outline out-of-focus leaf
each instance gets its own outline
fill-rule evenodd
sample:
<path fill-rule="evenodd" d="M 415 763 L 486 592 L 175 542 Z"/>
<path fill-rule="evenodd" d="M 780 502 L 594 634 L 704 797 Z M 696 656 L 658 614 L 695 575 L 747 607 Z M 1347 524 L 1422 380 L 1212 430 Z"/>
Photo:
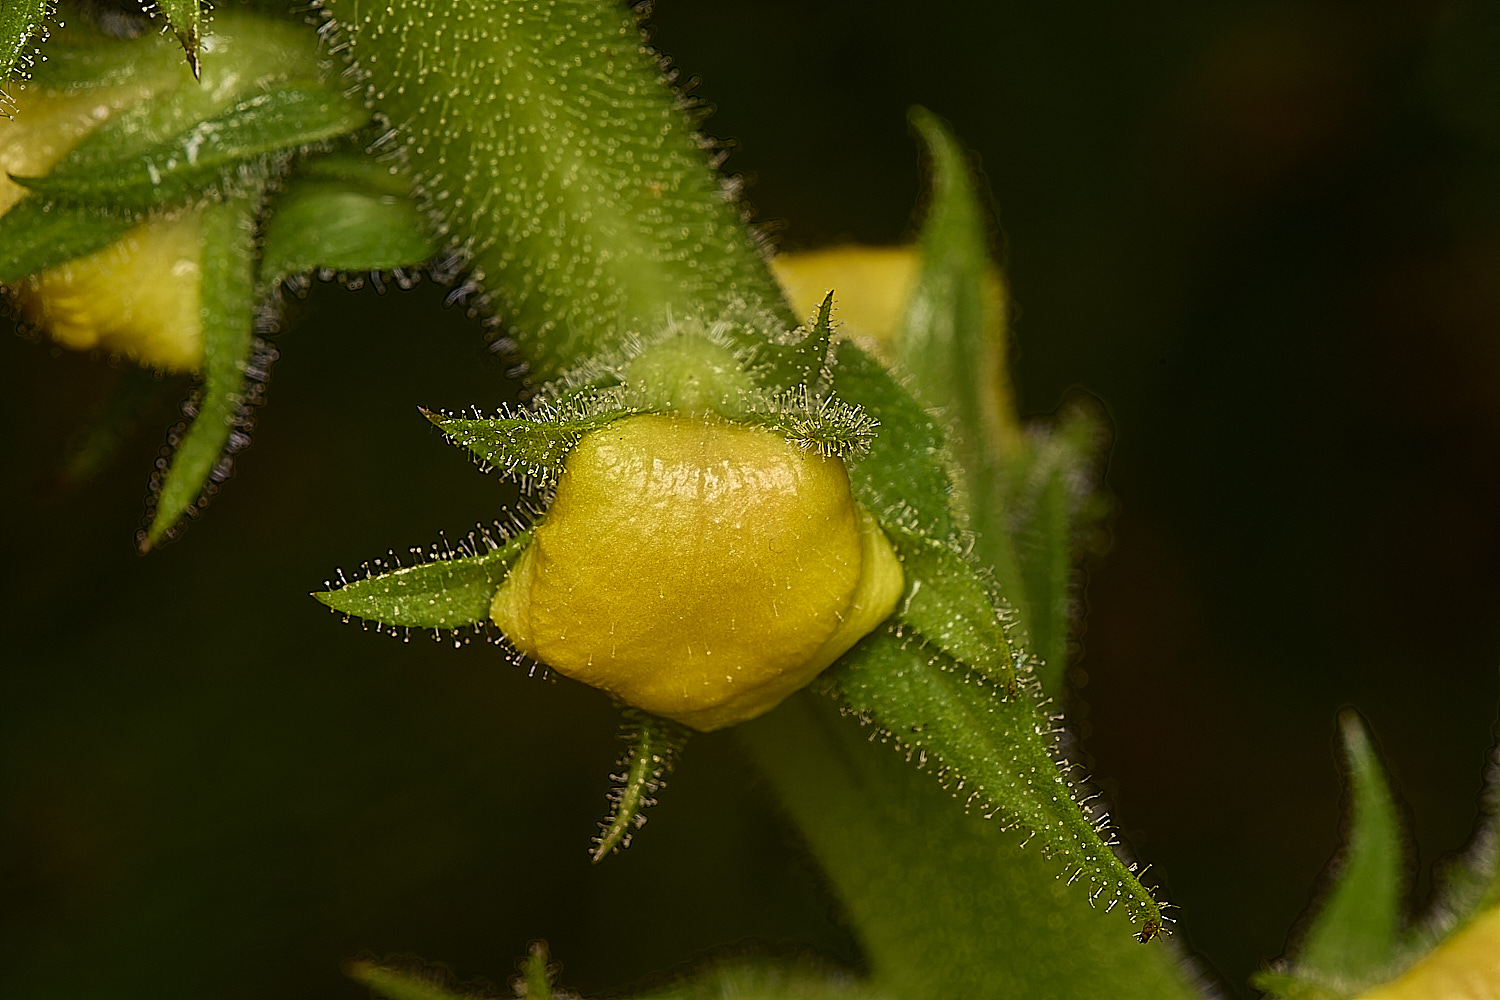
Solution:
<path fill-rule="evenodd" d="M 181 44 L 190 67 L 195 78 L 201 78 L 200 56 L 199 51 L 202 38 L 203 14 L 199 0 L 155 0 L 156 9 L 166 20 L 169 28 Z"/>
<path fill-rule="evenodd" d="M 143 552 L 156 545 L 193 505 L 221 461 L 222 454 L 240 417 L 245 370 L 252 350 L 256 293 L 255 270 L 255 207 L 259 194 L 210 205 L 204 210 L 200 306 L 204 351 L 202 396 L 195 419 L 175 451 L 157 495 L 155 513 L 140 545 Z"/>
<path fill-rule="evenodd" d="M 1000 461 L 989 486 L 998 495 L 1003 531 L 1009 535 L 1008 551 L 1014 555 L 1016 568 L 1006 595 L 1025 606 L 1024 631 L 1031 649 L 1038 655 L 1037 678 L 1047 696 L 1057 697 L 1063 685 L 1073 621 L 1073 584 L 1078 553 L 1098 546 L 1096 535 L 1109 503 L 1095 491 L 1095 468 L 1104 433 L 1094 412 L 1075 403 L 1051 426 L 1031 427 L 1020 445 Z"/>
<path fill-rule="evenodd" d="M 144 147 L 127 131 L 137 125 L 134 114 L 120 115 L 107 122 L 76 147 L 45 177 L 14 179 L 44 197 L 89 203 L 143 208 L 179 202 L 228 184 L 229 191 L 261 180 L 264 168 L 250 166 L 265 156 L 330 140 L 360 128 L 368 119 L 368 111 L 333 90 L 318 86 L 287 86 L 252 96 Z M 235 167 L 247 167 L 248 177 L 235 177 Z"/>
<path fill-rule="evenodd" d="M 1016 607 L 1022 632 L 1030 631 L 1030 610 L 1020 579 L 1020 568 L 1004 523 L 1004 512 L 993 484 L 996 469 L 1003 456 L 1016 451 L 1021 440 L 1004 368 L 1005 337 L 1003 296 L 998 275 L 990 258 L 987 220 L 964 151 L 935 115 L 916 107 L 908 117 L 926 148 L 931 180 L 930 200 L 918 243 L 919 269 L 893 347 L 897 364 L 912 375 L 912 389 L 918 399 L 938 411 L 965 490 L 958 501 L 966 506 L 976 535 L 975 553 L 980 563 L 992 568 L 1003 597 Z"/>
<path fill-rule="evenodd" d="M 351 963 L 345 967 L 346 975 L 369 988 L 374 996 L 389 1000 L 469 1000 L 463 993 L 456 992 L 433 980 L 416 973 L 367 961 Z"/>
<path fill-rule="evenodd" d="M 895 742 L 937 773 L 945 785 L 968 806 L 1035 833 L 1037 848 L 1069 873 L 1069 881 L 1086 880 L 1088 897 L 1110 908 L 1121 905 L 1147 941 L 1162 928 L 1161 906 L 1105 841 L 1097 821 L 1077 800 L 1075 785 L 1056 765 L 1054 721 L 1040 711 L 1026 693 L 1007 699 L 993 680 L 912 638 L 902 638 L 895 630 L 872 633 L 843 658 L 830 678 L 853 711 L 880 724 Z"/>
<path fill-rule="evenodd" d="M 1340 720 L 1349 792 L 1349 826 L 1343 855 L 1335 882 L 1296 954 L 1299 968 L 1333 979 L 1369 982 L 1379 980 L 1393 957 L 1399 927 L 1404 847 L 1400 819 L 1380 763 L 1363 722 L 1357 713 L 1346 712 Z"/>
<path fill-rule="evenodd" d="M 530 532 L 523 532 L 478 554 L 439 558 L 348 583 L 339 589 L 312 595 L 336 611 L 395 627 L 450 629 L 489 620 L 491 603 L 511 564 L 530 541 Z"/>
<path fill-rule="evenodd" d="M 29 275 L 96 251 L 119 239 L 138 222 L 138 216 L 95 207 L 49 203 L 36 195 L 23 199 L 0 218 L 0 284 L 13 283 Z"/>
<path fill-rule="evenodd" d="M 337 181 L 299 178 L 291 182 L 276 200 L 275 208 L 265 226 L 261 268 L 261 282 L 271 284 L 288 277 L 323 268 L 349 272 L 382 271 L 417 265 L 433 256 L 440 247 L 430 234 L 425 218 L 411 199 Z"/>
<path fill-rule="evenodd" d="M 761 959 L 724 959 L 694 970 L 678 981 L 659 986 L 644 993 L 630 993 L 632 1000 L 778 1000 L 888 1000 L 888 996 L 846 970 L 821 966 L 810 960 Z"/>
<path fill-rule="evenodd" d="M 1334 881 L 1288 965 L 1257 979 L 1257 984 L 1291 1000 L 1329 995 L 1346 997 L 1390 977 L 1399 960 L 1398 941 L 1405 845 L 1399 815 L 1379 760 L 1360 715 L 1349 710 L 1339 718 L 1348 792 L 1348 828 Z"/>
<path fill-rule="evenodd" d="M 926 147 L 932 178 L 931 198 L 918 243 L 920 267 L 895 344 L 896 361 L 913 376 L 912 387 L 919 399 L 942 410 L 949 426 L 950 444 L 966 472 L 977 479 L 999 453 L 1018 444 L 1019 433 L 1004 369 L 1004 311 L 990 255 L 986 218 L 973 183 L 965 153 L 936 116 L 921 108 L 914 108 L 908 118 Z"/>
<path fill-rule="evenodd" d="M 691 732 L 681 725 L 636 709 L 626 709 L 621 734 L 627 743 L 627 750 L 618 765 L 623 771 L 611 777 L 618 783 L 610 795 L 611 809 L 596 840 L 592 858 L 596 863 L 617 850 L 629 846 L 634 832 L 645 824 L 644 809 L 656 804 L 655 796 L 665 784 L 665 778 L 675 765 L 676 760 Z"/>
<path fill-rule="evenodd" d="M 54 485 L 61 490 L 70 489 L 87 483 L 117 456 L 121 447 L 139 428 L 143 412 L 150 409 L 159 396 L 160 383 L 156 373 L 146 368 L 128 366 L 120 373 L 119 380 L 105 403 L 84 426 L 74 433 L 67 447 L 68 453 L 55 478 Z"/>

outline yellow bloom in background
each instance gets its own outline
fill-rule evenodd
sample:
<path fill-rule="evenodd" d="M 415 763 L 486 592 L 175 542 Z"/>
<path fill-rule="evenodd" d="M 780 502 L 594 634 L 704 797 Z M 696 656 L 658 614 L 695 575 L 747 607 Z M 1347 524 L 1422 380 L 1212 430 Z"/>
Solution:
<path fill-rule="evenodd" d="M 1396 980 L 1363 994 L 1358 1000 L 1497 1000 L 1500 996 L 1500 907 L 1485 913 L 1455 933 Z"/>
<path fill-rule="evenodd" d="M 176 370 L 197 368 L 202 362 L 202 345 L 199 297 L 201 234 L 198 213 L 186 212 L 173 217 L 148 220 L 105 249 L 30 276 L 9 289 L 23 315 L 64 347 L 77 351 L 104 350 L 145 366 Z M 0 216 L 29 193 L 7 175 L 42 176 L 107 118 L 177 83 L 178 71 L 169 73 L 137 73 L 128 84 L 54 91 L 34 85 L 16 84 L 12 91 L 17 111 L 13 118 L 0 117 Z"/>
<path fill-rule="evenodd" d="M 143 366 L 175 370 L 199 367 L 203 352 L 200 304 L 202 236 L 200 212 L 188 211 L 175 217 L 155 219 L 133 229 L 115 244 L 23 279 L 12 291 L 21 312 L 62 346 L 83 351 L 98 349 L 117 354 Z"/>
<path fill-rule="evenodd" d="M 813 315 L 830 289 L 835 291 L 835 318 L 842 323 L 844 334 L 868 342 L 864 344 L 888 361 L 921 263 L 913 247 L 869 247 L 849 245 L 821 250 L 781 254 L 771 260 L 772 271 L 797 315 Z"/>
<path fill-rule="evenodd" d="M 17 109 L 13 117 L 0 116 L 0 215 L 4 214 L 27 194 L 26 189 L 12 181 L 9 175 L 27 177 L 44 175 L 78 143 L 113 114 L 149 97 L 170 81 L 155 77 L 117 86 L 53 91 L 22 83 L 8 85 Z"/>
<path fill-rule="evenodd" d="M 922 264 L 917 247 L 870 247 L 851 244 L 827 249 L 779 254 L 771 260 L 771 270 L 797 315 L 813 314 L 831 289 L 835 293 L 834 316 L 840 335 L 852 339 L 887 365 L 901 366 L 901 345 L 899 341 Z M 984 293 L 993 354 L 974 358 L 972 362 L 987 374 L 987 410 L 991 416 L 985 431 L 1002 453 L 1014 454 L 1021 446 L 1022 432 L 1015 413 L 1007 366 L 1001 361 L 1006 337 L 1007 290 L 999 268 L 991 264 L 984 277 Z"/>
<path fill-rule="evenodd" d="M 622 419 L 582 439 L 568 457 L 545 521 L 495 597 L 491 616 L 519 650 L 565 675 L 600 688 L 627 703 L 706 732 L 761 715 L 808 682 L 890 614 L 904 588 L 900 563 L 875 521 L 854 502 L 843 461 L 802 451 L 775 433 L 705 415 L 644 415 Z"/>

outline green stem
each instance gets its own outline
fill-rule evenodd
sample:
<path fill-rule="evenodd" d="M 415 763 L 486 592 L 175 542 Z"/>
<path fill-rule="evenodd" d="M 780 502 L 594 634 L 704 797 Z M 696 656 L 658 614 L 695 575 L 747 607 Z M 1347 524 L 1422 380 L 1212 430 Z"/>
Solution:
<path fill-rule="evenodd" d="M 353 62 L 365 77 L 369 101 L 392 122 L 389 151 L 409 164 L 418 195 L 438 227 L 469 260 L 475 288 L 483 287 L 486 307 L 520 343 L 537 377 L 547 379 L 585 358 L 618 346 L 630 335 L 651 336 L 668 322 L 727 323 L 746 341 L 796 326 L 736 205 L 704 156 L 681 98 L 660 83 L 659 57 L 643 42 L 635 15 L 621 7 L 585 0 L 523 5 L 490 0 L 419 0 L 393 5 L 328 0 L 325 7 L 340 26 Z"/>

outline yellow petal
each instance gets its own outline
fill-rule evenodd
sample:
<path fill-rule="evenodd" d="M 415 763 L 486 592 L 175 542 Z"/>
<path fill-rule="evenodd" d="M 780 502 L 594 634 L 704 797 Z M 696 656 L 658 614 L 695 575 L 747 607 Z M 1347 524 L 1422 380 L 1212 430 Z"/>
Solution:
<path fill-rule="evenodd" d="M 1500 996 L 1500 908 L 1495 908 L 1482 915 L 1454 934 L 1399 978 L 1363 995 L 1359 1000 L 1497 1000 Z"/>
<path fill-rule="evenodd" d="M 135 228 L 117 242 L 96 252 L 33 275 L 14 286 L 13 293 L 21 312 L 63 346 L 76 350 L 98 349 L 118 354 L 142 365 L 176 370 L 197 368 L 203 357 L 200 304 L 202 234 L 200 213 L 193 210 L 171 218 L 159 218 Z"/>
<path fill-rule="evenodd" d="M 835 292 L 836 319 L 842 323 L 845 335 L 867 341 L 866 346 L 888 359 L 892 354 L 890 344 L 898 332 L 920 263 L 916 249 L 909 247 L 869 247 L 850 245 L 815 251 L 780 254 L 771 261 L 772 271 L 799 317 L 813 314 L 831 289 Z"/>
<path fill-rule="evenodd" d="M 721 728 L 762 714 L 801 687 L 890 614 L 903 588 L 899 563 L 879 527 L 853 500 L 843 462 L 801 451 L 774 433 L 705 416 L 645 415 L 621 420 L 584 438 L 569 456 L 546 520 L 496 596 L 491 615 L 518 649 L 559 672 L 607 691 L 627 703 L 705 731 Z"/>
<path fill-rule="evenodd" d="M 162 80 L 154 77 L 123 85 L 58 91 L 47 90 L 34 84 L 16 83 L 9 89 L 18 110 L 11 119 L 0 115 L 0 216 L 27 194 L 26 189 L 12 181 L 8 175 L 27 177 L 44 175 L 79 142 L 113 114 L 146 98 L 164 85 Z"/>

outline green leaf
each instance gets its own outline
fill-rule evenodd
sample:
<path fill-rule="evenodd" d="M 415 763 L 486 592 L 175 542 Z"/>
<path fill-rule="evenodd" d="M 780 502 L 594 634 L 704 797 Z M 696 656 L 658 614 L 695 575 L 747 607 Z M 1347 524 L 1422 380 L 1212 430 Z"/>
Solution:
<path fill-rule="evenodd" d="M 926 147 L 932 178 L 931 200 L 919 238 L 920 269 L 895 344 L 898 364 L 912 376 L 912 390 L 920 400 L 943 411 L 951 446 L 965 472 L 977 486 L 1001 452 L 1002 444 L 1015 441 L 1015 419 L 1004 410 L 1003 312 L 992 278 L 986 215 L 975 190 L 964 151 L 936 116 L 921 108 L 913 108 L 908 117 Z"/>
<path fill-rule="evenodd" d="M 972 566 L 963 555 L 941 541 L 895 528 L 886 533 L 902 563 L 907 585 L 894 620 L 917 633 L 932 646 L 961 663 L 974 667 L 1007 697 L 1015 696 L 1017 687 L 1014 657 L 992 601 Z"/>
<path fill-rule="evenodd" d="M 1345 755 L 1349 802 L 1349 828 L 1334 884 L 1297 952 L 1298 967 L 1327 977 L 1370 984 L 1382 980 L 1394 955 L 1400 919 L 1404 848 L 1400 819 L 1380 763 L 1361 717 L 1351 710 L 1340 717 L 1340 729 Z"/>
<path fill-rule="evenodd" d="M 1102 820 L 1090 815 L 1076 799 L 1076 785 L 1056 765 L 1055 722 L 1038 709 L 1027 691 L 1008 699 L 993 680 L 893 629 L 876 631 L 855 647 L 830 678 L 854 712 L 877 723 L 922 765 L 936 768 L 940 780 L 969 806 L 1035 833 L 1039 850 L 1065 867 L 1070 882 L 1082 878 L 1090 884 L 1089 898 L 1111 908 L 1119 904 L 1138 926 L 1141 940 L 1149 940 L 1163 928 L 1160 905 L 1101 836 Z"/>
<path fill-rule="evenodd" d="M 793 1000 L 892 1000 L 888 994 L 878 991 L 846 969 L 828 965 L 810 957 L 797 959 L 759 957 L 748 959 L 718 958 L 695 970 L 685 978 L 660 985 L 646 992 L 628 994 L 633 1000 Z"/>
<path fill-rule="evenodd" d="M 1008 549 L 1015 557 L 1014 571 L 1004 592 L 1025 607 L 1024 631 L 1030 648 L 1038 655 L 1037 677 L 1045 693 L 1054 697 L 1061 693 L 1071 633 L 1076 558 L 1079 552 L 1100 549 L 1098 530 L 1109 505 L 1094 489 L 1095 470 L 1104 432 L 1092 410 L 1081 404 L 1069 406 L 1055 426 L 1031 428 L 1021 445 L 1002 459 L 990 483 L 1003 516 L 999 530 L 1010 537 Z"/>
<path fill-rule="evenodd" d="M 209 205 L 204 210 L 199 309 L 204 348 L 202 395 L 195 418 L 177 448 L 156 495 L 154 515 L 139 547 L 146 552 L 170 533 L 184 514 L 191 512 L 212 477 L 222 478 L 228 471 L 220 468 L 222 455 L 236 426 L 244 422 L 242 388 L 253 347 L 256 298 L 255 219 L 258 194 Z"/>
<path fill-rule="evenodd" d="M 282 87 L 250 96 L 217 113 L 192 122 L 184 129 L 142 144 L 140 130 L 143 119 L 171 119 L 179 117 L 168 109 L 178 101 L 175 94 L 154 99 L 111 119 L 80 143 L 45 177 L 13 179 L 44 197 L 138 209 L 184 201 L 215 189 L 231 191 L 258 185 L 268 169 L 260 161 L 271 155 L 330 140 L 360 128 L 368 121 L 368 112 L 331 89 L 312 85 Z"/>
<path fill-rule="evenodd" d="M 526 530 L 498 544 L 486 536 L 482 539 L 488 550 L 481 553 L 446 556 L 348 583 L 339 589 L 313 594 L 319 601 L 340 612 L 390 626 L 447 629 L 488 621 L 493 597 L 508 573 L 511 565 L 530 541 L 531 533 Z"/>
<path fill-rule="evenodd" d="M 1044 857 L 1036 841 L 1022 848 L 1028 834 L 957 808 L 931 775 L 913 767 L 897 743 L 894 750 L 843 717 L 832 702 L 804 692 L 767 715 L 735 729 L 764 770 L 840 900 L 871 964 L 869 989 L 894 997 L 1007 997 L 1058 1000 L 1186 1000 L 1201 997 L 1193 972 L 1167 938 L 1138 945 L 1120 909 L 1090 904 L 1084 888 L 1059 877 L 1059 862 Z"/>
<path fill-rule="evenodd" d="M 0 284 L 14 283 L 29 275 L 94 252 L 117 240 L 139 222 L 138 217 L 105 209 L 79 205 L 60 205 L 33 196 L 22 199 L 0 218 Z"/>
<path fill-rule="evenodd" d="M 552 482 L 561 471 L 566 456 L 583 436 L 625 415 L 627 411 L 606 406 L 596 412 L 576 401 L 559 408 L 543 401 L 522 415 L 493 418 L 464 418 L 422 410 L 423 415 L 444 431 L 451 443 L 469 450 L 484 464 L 508 476 L 521 476 L 543 484 Z"/>
<path fill-rule="evenodd" d="M 201 68 L 199 58 L 199 50 L 202 39 L 203 14 L 199 0 L 154 0 L 157 12 L 164 16 L 171 31 L 181 44 L 195 79 L 201 79 Z"/>
<path fill-rule="evenodd" d="M 953 490 L 941 428 L 934 418 L 897 384 L 889 372 L 847 340 L 836 345 L 833 387 L 839 398 L 859 408 L 879 425 L 880 431 L 869 443 L 869 451 L 850 462 L 851 484 L 859 501 L 889 529 L 893 527 L 943 541 L 957 540 L 957 529 L 949 506 Z"/>
<path fill-rule="evenodd" d="M 832 383 L 840 398 L 879 421 L 880 432 L 871 440 L 868 453 L 851 462 L 851 482 L 857 497 L 881 524 L 903 562 L 907 589 L 897 616 L 949 655 L 980 670 L 1008 693 L 1016 685 L 1012 652 L 996 616 L 996 609 L 974 563 L 962 554 L 963 546 L 950 511 L 951 491 L 942 432 L 933 418 L 894 382 L 889 373 L 847 341 L 838 347 Z"/>
<path fill-rule="evenodd" d="M 19 70 L 24 72 L 32 63 L 33 39 L 39 32 L 55 6 L 53 0 L 6 0 L 0 7 L 0 88 Z M 7 113 L 8 97 L 0 90 L 0 113 Z"/>
<path fill-rule="evenodd" d="M 596 864 L 610 854 L 629 846 L 635 830 L 645 824 L 644 809 L 656 804 L 656 798 L 690 734 L 688 728 L 637 709 L 626 709 L 622 726 L 622 736 L 629 746 L 618 765 L 624 770 L 615 779 L 618 783 L 609 796 L 611 808 L 596 840 L 592 858 Z"/>
<path fill-rule="evenodd" d="M 260 275 L 263 283 L 269 285 L 291 276 L 325 268 L 348 272 L 383 271 L 421 264 L 440 249 L 429 233 L 426 220 L 410 197 L 403 197 L 340 181 L 297 178 L 278 197 L 265 227 Z"/>
<path fill-rule="evenodd" d="M 451 990 L 431 977 L 406 970 L 382 965 L 372 962 L 362 961 L 349 963 L 343 971 L 352 979 L 368 987 L 375 996 L 390 1000 L 468 1000 L 465 994 Z"/>
<path fill-rule="evenodd" d="M 794 348 L 795 365 L 801 375 L 800 384 L 814 396 L 820 396 L 830 377 L 829 363 L 830 359 L 829 352 L 832 337 L 831 314 L 835 295 L 830 290 L 821 304 L 811 326 L 803 339 Z"/>
<path fill-rule="evenodd" d="M 1288 966 L 1257 977 L 1255 984 L 1290 1000 L 1328 996 L 1347 997 L 1390 978 L 1401 961 L 1399 940 L 1405 845 L 1399 814 L 1364 722 L 1356 712 L 1346 711 L 1340 716 L 1339 727 L 1344 753 L 1348 803 L 1347 830 L 1342 854 L 1335 864 L 1334 880 Z"/>

